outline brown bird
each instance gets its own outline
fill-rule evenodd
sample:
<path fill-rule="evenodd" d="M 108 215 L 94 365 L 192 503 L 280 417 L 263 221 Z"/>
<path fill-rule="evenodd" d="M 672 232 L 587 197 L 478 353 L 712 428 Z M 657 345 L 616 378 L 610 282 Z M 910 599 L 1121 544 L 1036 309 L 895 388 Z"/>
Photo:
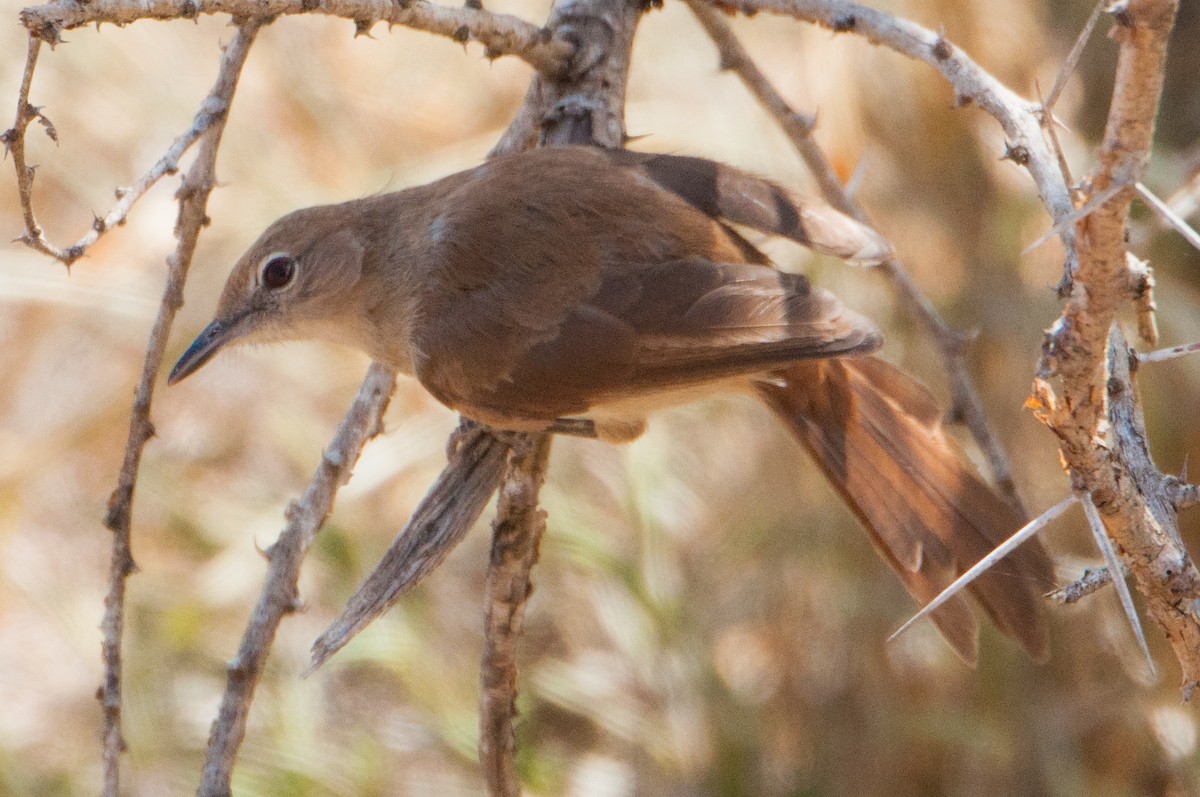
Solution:
<path fill-rule="evenodd" d="M 417 378 L 442 404 L 501 430 L 586 432 L 613 442 L 637 437 L 651 411 L 722 391 L 758 395 L 810 452 L 915 598 L 924 604 L 1022 524 L 1022 518 L 979 479 L 941 432 L 936 402 L 921 384 L 871 354 L 883 343 L 877 326 L 801 276 L 780 272 L 731 225 L 737 224 L 795 240 L 823 253 L 868 263 L 888 257 L 890 249 L 874 232 L 830 208 L 799 203 L 772 182 L 699 158 L 568 147 L 539 149 L 503 156 L 419 188 L 293 212 L 272 224 L 233 268 L 212 322 L 183 355 L 168 378 L 172 385 L 195 371 L 223 347 L 236 342 L 318 338 L 350 345 Z M 1048 647 L 1039 594 L 1052 587 L 1052 565 L 1039 543 L 1031 540 L 970 588 L 999 627 L 1040 659 Z M 956 651 L 970 663 L 977 658 L 977 621 L 960 595 L 931 616 Z"/>

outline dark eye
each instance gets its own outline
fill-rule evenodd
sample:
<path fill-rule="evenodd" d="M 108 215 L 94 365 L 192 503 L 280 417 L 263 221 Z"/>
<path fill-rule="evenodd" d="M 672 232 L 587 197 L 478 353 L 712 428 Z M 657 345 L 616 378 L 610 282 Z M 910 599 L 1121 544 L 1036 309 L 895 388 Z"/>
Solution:
<path fill-rule="evenodd" d="M 296 273 L 296 261 L 291 255 L 284 253 L 276 253 L 265 258 L 261 267 L 260 276 L 261 284 L 271 290 L 279 290 L 291 283 Z"/>

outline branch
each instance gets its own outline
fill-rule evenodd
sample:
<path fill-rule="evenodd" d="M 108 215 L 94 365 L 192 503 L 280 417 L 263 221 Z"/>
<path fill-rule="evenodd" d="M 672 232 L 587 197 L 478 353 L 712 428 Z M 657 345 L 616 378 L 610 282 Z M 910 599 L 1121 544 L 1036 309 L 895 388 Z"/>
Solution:
<path fill-rule="evenodd" d="M 1066 605 L 1074 603 L 1106 586 L 1112 582 L 1112 577 L 1106 566 L 1096 568 L 1085 568 L 1081 576 L 1071 583 L 1051 592 L 1047 596 L 1050 600 Z M 1126 568 L 1122 568 L 1123 576 L 1127 576 Z"/>
<path fill-rule="evenodd" d="M 1128 212 L 1137 184 L 1148 162 L 1161 90 L 1167 43 L 1177 9 L 1174 0 L 1142 0 L 1115 4 L 1115 36 L 1120 46 L 1114 92 L 1097 169 L 1088 182 L 1095 197 L 1120 189 L 1076 225 L 1080 266 L 1077 282 L 1061 317 L 1047 334 L 1042 362 L 1034 388 L 1040 416 L 1060 438 L 1061 452 L 1076 490 L 1090 493 L 1105 527 L 1147 601 L 1147 612 L 1164 631 L 1182 667 L 1185 700 L 1200 683 L 1200 576 L 1178 534 L 1175 498 L 1151 458 L 1133 376 L 1130 351 L 1115 320 L 1119 311 L 1136 298 L 1130 277 L 1126 239 Z M 1056 395 L 1048 380 L 1059 376 L 1061 395 Z"/>
<path fill-rule="evenodd" d="M 208 197 L 215 185 L 215 162 L 226 116 L 221 114 L 203 140 L 196 160 L 188 172 L 178 192 L 180 207 L 176 230 L 178 245 L 168 259 L 169 270 L 162 301 L 147 347 L 140 381 L 136 390 L 125 454 L 117 485 L 110 499 L 105 524 L 113 533 L 110 581 L 102 624 L 104 639 L 102 647 L 105 675 L 99 694 L 104 716 L 104 795 L 115 797 L 119 790 L 119 758 L 125 747 L 121 729 L 122 695 L 122 639 L 126 579 L 136 569 L 131 550 L 131 519 L 134 490 L 145 444 L 155 434 L 150 415 L 153 390 L 176 312 L 182 305 L 182 291 L 200 231 L 207 221 L 206 209 Z M 232 99 L 240 73 L 259 26 L 253 23 L 240 27 L 223 55 L 216 82 L 205 104 L 227 108 Z"/>
<path fill-rule="evenodd" d="M 554 4 L 546 29 L 554 32 L 554 37 L 575 42 L 576 50 L 569 72 L 562 80 L 549 80 L 543 74 L 534 77 L 520 112 L 491 152 L 492 156 L 540 145 L 582 144 L 615 149 L 625 145 L 624 104 L 633 34 L 643 10 L 654 3 L 637 0 L 560 0 Z"/>
<path fill-rule="evenodd" d="M 176 139 L 156 164 L 131 187 L 118 187 L 115 192 L 118 202 L 102 217 L 96 217 L 87 233 L 69 247 L 57 247 L 48 240 L 36 218 L 33 206 L 33 180 L 35 167 L 27 166 L 25 147 L 25 134 L 29 124 L 35 119 L 41 121 L 56 142 L 57 134 L 53 126 L 27 98 L 41 40 L 31 35 L 29 41 L 29 53 L 18 103 L 18 114 L 15 126 L 3 134 L 3 140 L 12 153 L 17 174 L 19 197 L 26 229 L 18 239 L 35 250 L 54 258 L 69 267 L 108 231 L 124 223 L 134 204 L 164 176 L 177 174 L 180 159 L 203 134 L 218 124 L 223 125 L 229 106 L 229 98 L 212 93 L 202 102 L 190 128 Z"/>
<path fill-rule="evenodd" d="M 486 590 L 485 648 L 481 664 L 480 733 L 479 754 L 485 781 L 491 794 L 518 796 L 521 792 L 515 769 L 514 757 L 516 746 L 513 722 L 516 715 L 517 678 L 516 649 L 522 631 L 526 603 L 533 590 L 531 572 L 538 559 L 541 538 L 545 529 L 545 512 L 538 508 L 538 495 L 546 474 L 552 438 L 547 434 L 516 436 L 499 502 L 493 535 Z"/>
<path fill-rule="evenodd" d="M 331 510 L 338 490 L 349 478 L 365 443 L 381 431 L 381 419 L 393 391 L 396 374 L 395 369 L 375 363 L 371 366 L 354 402 L 337 430 L 301 500 L 288 508 L 286 527 L 278 539 L 265 553 L 269 565 L 260 597 L 245 632 L 236 657 L 227 665 L 227 683 L 218 714 L 210 734 L 202 781 L 197 793 L 199 797 L 228 797 L 231 793 L 231 778 L 236 755 L 244 737 L 249 710 L 267 657 L 283 617 L 296 610 L 299 604 L 298 580 L 302 563 L 318 531 Z"/>
<path fill-rule="evenodd" d="M 737 7 L 745 11 L 764 11 L 788 16 L 819 25 L 838 33 L 853 33 L 934 67 L 955 89 L 957 105 L 976 104 L 999 122 L 1009 141 L 1009 158 L 1029 171 L 1043 203 L 1056 223 L 1075 210 L 1073 201 L 1055 156 L 1041 134 L 1040 105 L 1023 99 L 1001 83 L 943 36 L 906 19 L 848 0 L 738 0 Z M 1060 233 L 1066 252 L 1064 285 L 1068 286 L 1077 268 L 1074 230 L 1066 226 Z"/>
<path fill-rule="evenodd" d="M 999 438 L 991 428 L 981 399 L 968 370 L 965 352 L 968 338 L 950 327 L 915 283 L 904 264 L 898 257 L 893 256 L 880 265 L 891 278 L 901 297 L 923 323 L 943 356 L 951 388 L 952 415 L 964 421 L 987 459 L 997 486 L 1007 501 L 1023 516 L 1027 516 L 1017 493 L 1010 461 Z M 722 68 L 732 70 L 779 124 L 816 179 L 824 197 L 831 205 L 867 225 L 872 226 L 865 210 L 842 185 L 832 165 L 811 135 L 815 124 L 813 116 L 799 113 L 790 106 L 756 66 L 721 14 L 702 0 L 688 0 L 689 6 L 718 48 Z"/>
<path fill-rule="evenodd" d="M 549 36 L 545 30 L 511 15 L 491 13 L 478 8 L 441 6 L 421 0 L 401 0 L 397 2 L 382 0 L 92 0 L 82 3 L 72 0 L 55 0 L 45 4 L 24 9 L 20 15 L 21 22 L 33 35 L 53 45 L 59 43 L 64 30 L 105 22 L 122 25 L 145 19 L 167 20 L 193 19 L 202 14 L 229 14 L 235 21 L 254 20 L 266 22 L 280 16 L 310 13 L 321 13 L 354 21 L 357 33 L 366 33 L 379 22 L 403 26 L 451 38 L 462 43 L 472 40 L 483 43 L 489 59 L 511 54 L 520 57 L 544 75 L 559 75 L 565 70 L 576 48 L 570 41 Z"/>

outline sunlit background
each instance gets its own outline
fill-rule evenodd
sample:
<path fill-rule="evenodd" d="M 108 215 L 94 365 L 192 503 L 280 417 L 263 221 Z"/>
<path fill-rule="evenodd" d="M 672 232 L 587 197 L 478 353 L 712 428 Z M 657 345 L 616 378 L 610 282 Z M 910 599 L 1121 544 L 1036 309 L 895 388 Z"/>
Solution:
<path fill-rule="evenodd" d="M 1053 660 L 1039 667 L 987 627 L 978 671 L 966 669 L 927 624 L 890 646 L 884 639 L 916 608 L 801 450 L 758 405 L 734 399 L 695 405 L 659 416 L 643 439 L 624 447 L 558 440 L 544 500 L 550 518 L 522 649 L 519 773 L 531 795 L 769 795 L 1200 794 L 1196 708 L 1179 706 L 1179 668 L 1156 628 L 1147 629 L 1162 678 L 1150 681 L 1111 590 L 1053 614 Z M 70 271 L 11 243 L 0 254 L 0 795 L 89 795 L 99 792 L 99 631 L 110 538 L 100 522 L 122 458 L 131 399 L 171 248 L 177 178 L 169 178 Z M 133 515 L 136 560 L 126 638 L 127 795 L 191 794 L 225 675 L 266 566 L 258 551 L 276 538 L 285 506 L 300 494 L 369 363 L 360 354 L 312 343 L 228 352 L 177 388 L 160 384 Z M 285 622 L 254 708 L 234 787 L 237 795 L 478 795 L 476 706 L 489 516 L 431 577 L 312 678 L 300 680 L 310 644 L 370 570 L 441 467 L 454 415 L 404 381 L 387 416 L 388 435 L 371 443 L 303 571 L 304 613 Z M 979 332 L 971 360 L 988 409 L 1013 458 L 1021 496 L 1037 512 L 1068 493 L 1051 434 L 1022 409 L 1044 329 L 1057 316 L 1061 250 L 1055 242 L 1020 256 L 1049 226 L 1026 173 L 1003 160 L 1003 132 L 977 109 L 953 109 L 953 92 L 927 68 L 860 40 L 765 15 L 733 22 L 760 65 L 795 107 L 819 114 L 818 138 L 940 310 L 958 327 Z M 521 103 L 531 70 L 516 59 L 485 60 L 481 48 L 383 25 L 356 39 L 352 22 L 310 16 L 282 19 L 261 32 L 234 102 L 204 234 L 167 358 L 172 362 L 207 321 L 230 265 L 267 222 L 290 209 L 418 184 L 481 161 Z M 72 243 L 184 130 L 215 76 L 224 18 L 68 31 L 67 44 L 43 53 L 31 96 L 58 128 L 59 144 L 31 129 L 39 219 L 57 244 Z M 680 2 L 646 15 L 635 48 L 626 122 L 637 148 L 709 156 L 769 175 L 797 192 L 813 191 L 798 156 L 732 75 L 718 72 L 716 52 Z M 1046 91 L 1092 3 L 930 1 L 886 4 L 945 34 L 1018 92 Z M 909 367 L 945 396 L 939 356 L 882 276 L 770 241 L 762 243 L 783 268 L 802 270 L 886 327 L 885 357 Z M 1200 167 L 1200 3 L 1184 2 L 1149 185 L 1167 196 Z M 1147 367 L 1141 379 L 1158 465 L 1177 473 L 1200 448 L 1200 357 Z M 1200 340 L 1200 257 L 1140 210 L 1134 238 L 1156 269 L 1163 346 Z M 1103 124 L 1115 50 L 1104 20 L 1058 110 L 1075 176 L 1084 175 Z M 6 0 L 0 39 L 0 114 L 11 119 L 26 46 L 15 3 Z M 1099 560 L 1078 517 L 1070 514 L 1045 535 L 1065 582 Z M 22 233 L 10 158 L 0 173 L 0 240 Z M 488 8 L 543 22 L 548 2 L 485 0 Z M 1194 551 L 1200 525 L 1183 518 Z"/>

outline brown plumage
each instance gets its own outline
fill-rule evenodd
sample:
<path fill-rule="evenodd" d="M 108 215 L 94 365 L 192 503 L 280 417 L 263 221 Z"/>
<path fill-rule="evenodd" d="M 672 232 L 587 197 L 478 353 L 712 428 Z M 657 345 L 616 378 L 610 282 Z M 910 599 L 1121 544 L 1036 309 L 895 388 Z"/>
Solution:
<path fill-rule="evenodd" d="M 616 441 L 637 437 L 653 410 L 723 390 L 758 394 L 812 453 L 916 599 L 925 602 L 1019 526 L 1021 520 L 978 479 L 940 432 L 937 407 L 922 386 L 869 354 L 882 344 L 877 327 L 801 277 L 777 271 L 732 225 L 750 226 L 846 259 L 872 262 L 890 253 L 873 232 L 827 207 L 799 203 L 768 181 L 703 159 L 559 147 L 505 156 L 420 188 L 292 213 L 273 224 L 233 268 L 213 322 L 180 360 L 170 378 L 175 383 L 198 368 L 223 346 L 235 341 L 319 337 L 354 346 L 412 375 L 445 405 L 498 428 L 550 430 L 562 419 L 587 420 L 601 438 Z M 1032 541 L 979 581 L 972 591 L 1000 626 L 1039 658 L 1046 650 L 1045 632 L 1036 593 L 1050 587 L 1051 565 L 1040 546 Z M 965 660 L 975 659 L 977 626 L 961 598 L 933 615 L 940 629 Z"/>

